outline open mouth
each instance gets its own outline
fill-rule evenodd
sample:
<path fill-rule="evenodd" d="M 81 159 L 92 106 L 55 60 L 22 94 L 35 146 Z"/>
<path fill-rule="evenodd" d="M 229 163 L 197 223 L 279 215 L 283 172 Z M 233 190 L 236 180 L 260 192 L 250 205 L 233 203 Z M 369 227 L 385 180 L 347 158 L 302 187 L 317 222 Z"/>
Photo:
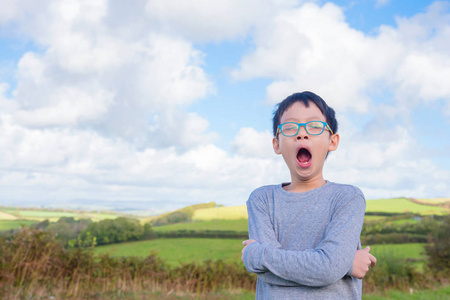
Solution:
<path fill-rule="evenodd" d="M 308 166 L 310 165 L 312 156 L 309 150 L 305 148 L 300 148 L 297 154 L 297 160 L 301 167 L 302 166 Z"/>

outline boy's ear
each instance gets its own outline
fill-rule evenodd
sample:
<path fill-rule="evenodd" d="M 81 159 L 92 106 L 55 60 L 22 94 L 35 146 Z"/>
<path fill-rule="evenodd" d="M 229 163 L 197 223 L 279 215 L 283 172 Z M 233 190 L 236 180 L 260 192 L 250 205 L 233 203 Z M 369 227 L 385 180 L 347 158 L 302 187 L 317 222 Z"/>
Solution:
<path fill-rule="evenodd" d="M 339 134 L 333 134 L 330 138 L 329 146 L 328 147 L 328 151 L 335 151 L 338 147 L 340 138 Z"/>
<path fill-rule="evenodd" d="M 279 147 L 279 142 L 277 138 L 273 138 L 273 141 L 272 141 L 274 152 L 277 154 L 281 154 Z"/>

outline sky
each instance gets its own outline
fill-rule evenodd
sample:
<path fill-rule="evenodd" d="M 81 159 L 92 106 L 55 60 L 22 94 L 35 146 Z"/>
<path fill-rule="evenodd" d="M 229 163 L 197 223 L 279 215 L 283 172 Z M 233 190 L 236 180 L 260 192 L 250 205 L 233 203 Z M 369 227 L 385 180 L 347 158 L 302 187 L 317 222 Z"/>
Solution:
<path fill-rule="evenodd" d="M 272 149 L 271 119 L 275 105 L 293 93 L 307 90 L 318 94 L 336 111 L 341 141 L 338 150 L 330 154 L 324 168 L 324 179 L 358 186 L 368 199 L 400 197 L 429 198 L 450 196 L 450 16 L 450 1 L 355 0 L 323 1 L 276 0 L 139 0 L 131 2 L 108 0 L 16 0 L 2 2 L 0 13 L 0 205 L 62 208 L 107 209 L 154 213 L 211 201 L 228 206 L 245 204 L 251 191 L 260 186 L 290 181 L 290 175 L 282 159 Z"/>

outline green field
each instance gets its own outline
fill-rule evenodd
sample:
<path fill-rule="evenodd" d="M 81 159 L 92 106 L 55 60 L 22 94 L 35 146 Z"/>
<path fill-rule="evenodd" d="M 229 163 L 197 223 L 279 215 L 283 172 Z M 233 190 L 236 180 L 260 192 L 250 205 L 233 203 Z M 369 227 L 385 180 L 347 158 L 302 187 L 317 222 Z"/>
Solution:
<path fill-rule="evenodd" d="M 389 223 L 394 224 L 400 224 L 398 225 L 409 223 L 407 224 L 412 224 L 417 223 L 420 221 L 416 219 L 402 219 L 400 220 L 388 221 Z"/>
<path fill-rule="evenodd" d="M 69 211 L 47 210 L 12 208 L 0 208 L 0 220 L 9 220 L 16 219 L 25 220 L 43 221 L 47 219 L 51 222 L 56 222 L 62 217 L 72 217 L 76 219 L 88 218 L 97 221 L 107 219 L 112 219 L 116 218 L 120 216 L 120 214 L 111 213 L 75 211 Z"/>
<path fill-rule="evenodd" d="M 114 256 L 148 256 L 153 250 L 163 259 L 171 265 L 177 265 L 184 262 L 201 262 L 208 259 L 214 260 L 219 259 L 232 262 L 240 262 L 241 252 L 243 247 L 241 239 L 218 239 L 196 238 L 178 238 L 174 239 L 162 239 L 115 244 L 103 246 L 99 246 L 94 249 L 97 254 L 107 253 Z"/>
<path fill-rule="evenodd" d="M 415 213 L 423 215 L 440 214 L 445 214 L 449 213 L 449 210 L 443 207 L 428 205 L 417 204 L 405 198 L 392 198 L 394 199 L 366 200 L 366 212 L 377 212 L 400 213 Z M 219 207 L 200 209 L 194 212 L 193 221 L 201 221 L 218 219 L 227 220 L 247 218 L 247 212 L 245 204 L 240 206 L 224 207 Z M 447 198 L 437 199 L 419 199 L 422 200 L 427 201 L 432 204 L 435 203 L 441 203 Z M 371 219 L 374 216 L 370 216 Z"/>
<path fill-rule="evenodd" d="M 425 244 L 415 243 L 408 243 L 404 244 L 392 244 L 374 245 L 370 245 L 370 253 L 376 257 L 388 256 L 392 257 L 396 257 L 405 259 L 410 260 L 412 265 L 415 266 L 418 271 L 423 271 L 423 266 L 426 261 L 425 252 Z"/>
<path fill-rule="evenodd" d="M 0 231 L 4 231 L 14 229 L 20 228 L 22 226 L 29 226 L 36 223 L 36 221 L 28 220 L 0 220 Z"/>
<path fill-rule="evenodd" d="M 450 299 L 450 285 L 442 287 L 435 289 L 424 290 L 400 291 L 394 290 L 384 291 L 380 291 L 384 295 L 367 294 L 361 296 L 363 300 L 446 300 Z"/>
<path fill-rule="evenodd" d="M 386 217 L 385 216 L 369 215 L 365 215 L 364 220 L 365 221 L 381 221 L 386 219 Z"/>
<path fill-rule="evenodd" d="M 416 199 L 419 200 L 419 201 L 424 203 L 435 204 L 443 204 L 450 203 L 450 198 L 427 198 L 425 199 Z"/>
<path fill-rule="evenodd" d="M 114 256 L 147 256 L 152 251 L 156 251 L 158 255 L 172 265 L 178 264 L 181 262 L 191 262 L 195 261 L 200 262 L 207 259 L 220 259 L 238 262 L 240 261 L 240 252 L 243 248 L 241 239 L 215 239 L 193 238 L 178 238 L 174 239 L 161 239 L 100 246 L 95 248 L 95 253 L 108 253 Z M 424 244 L 409 243 L 411 244 L 370 245 L 372 254 L 376 256 L 378 253 L 387 251 L 393 255 L 407 259 L 411 259 L 418 260 L 418 268 L 423 261 Z"/>
<path fill-rule="evenodd" d="M 395 198 L 397 199 L 392 199 L 370 200 L 366 201 L 366 212 L 376 212 L 399 213 L 415 213 L 423 215 L 440 214 L 444 214 L 448 213 L 448 210 L 442 207 L 427 205 L 423 205 L 415 203 L 404 198 Z"/>
<path fill-rule="evenodd" d="M 212 230 L 234 231 L 243 232 L 248 230 L 248 223 L 247 219 L 240 219 L 236 220 L 212 220 L 200 222 L 185 223 L 181 223 L 154 227 L 152 228 L 157 232 L 164 232 L 182 230 L 190 230 L 199 231 Z"/>
<path fill-rule="evenodd" d="M 417 243 L 408 243 L 404 244 L 392 244 L 374 245 L 370 245 L 371 250 L 370 252 L 375 255 L 381 252 L 388 252 L 395 256 L 398 256 L 406 258 L 417 259 L 422 259 L 424 256 L 424 248 L 425 244 Z"/>
<path fill-rule="evenodd" d="M 201 221 L 219 219 L 225 220 L 246 219 L 248 218 L 246 205 L 239 205 L 241 206 L 222 207 L 218 207 L 199 209 L 194 212 L 193 219 L 195 221 Z"/>

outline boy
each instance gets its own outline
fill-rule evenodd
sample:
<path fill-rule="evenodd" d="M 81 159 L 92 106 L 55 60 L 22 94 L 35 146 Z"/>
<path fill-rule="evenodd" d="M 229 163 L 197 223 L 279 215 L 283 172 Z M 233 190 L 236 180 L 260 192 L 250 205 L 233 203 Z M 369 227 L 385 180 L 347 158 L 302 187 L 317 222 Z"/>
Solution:
<path fill-rule="evenodd" d="M 279 104 L 273 118 L 273 147 L 276 154 L 281 154 L 290 172 L 291 182 L 278 185 L 260 187 L 251 194 L 247 202 L 249 229 L 249 240 L 243 242 L 242 259 L 248 271 L 258 274 L 256 299 L 360 299 L 362 291 L 362 278 L 368 270 L 369 265 L 375 266 L 376 260 L 369 252 L 369 248 L 360 251 L 360 237 L 365 211 L 365 200 L 361 191 L 354 186 L 337 184 L 324 180 L 322 173 L 324 162 L 329 152 L 337 149 L 339 142 L 338 127 L 334 110 L 327 105 L 323 99 L 310 91 L 291 95 Z"/>

